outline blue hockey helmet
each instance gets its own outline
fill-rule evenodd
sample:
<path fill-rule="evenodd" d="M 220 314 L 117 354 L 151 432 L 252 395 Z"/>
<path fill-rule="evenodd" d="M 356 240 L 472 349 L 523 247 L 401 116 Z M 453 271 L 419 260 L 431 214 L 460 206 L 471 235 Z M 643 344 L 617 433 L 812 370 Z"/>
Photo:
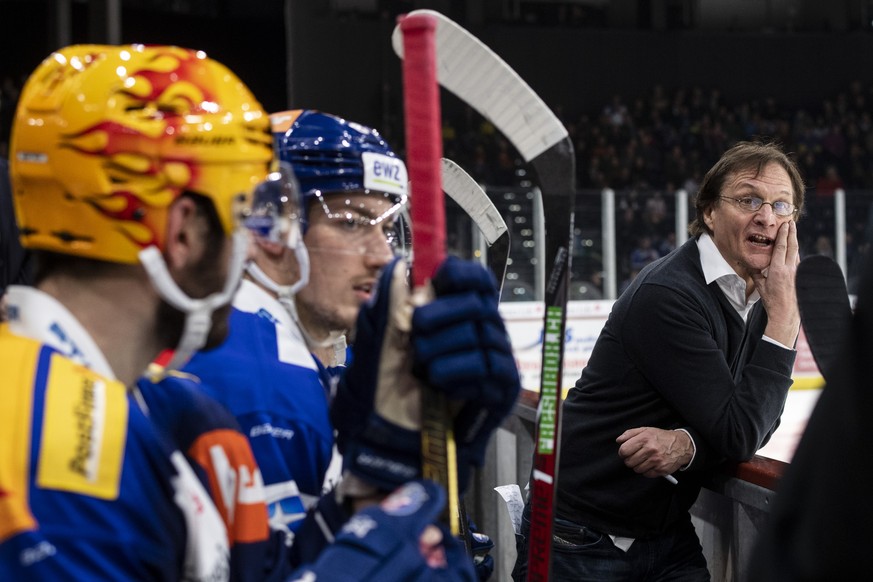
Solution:
<path fill-rule="evenodd" d="M 299 183 L 303 201 L 302 227 L 305 233 L 307 226 L 307 213 L 312 202 L 317 199 L 324 203 L 324 196 L 337 192 L 360 191 L 386 196 L 392 203 L 381 218 L 397 218 L 406 202 L 408 180 L 406 166 L 376 130 L 327 113 L 311 110 L 293 110 L 271 114 L 275 150 L 278 159 L 291 165 Z"/>

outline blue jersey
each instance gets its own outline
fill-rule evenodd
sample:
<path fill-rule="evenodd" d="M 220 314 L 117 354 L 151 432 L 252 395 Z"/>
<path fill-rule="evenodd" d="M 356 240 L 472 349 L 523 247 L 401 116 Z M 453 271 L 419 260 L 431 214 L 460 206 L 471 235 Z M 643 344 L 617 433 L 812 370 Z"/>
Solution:
<path fill-rule="evenodd" d="M 116 379 L 106 359 L 85 328 L 54 298 L 34 288 L 11 286 L 7 294 L 9 323 L 0 327 L 0 473 L 0 580 L 226 580 L 229 574 L 227 533 L 217 510 L 186 459 L 145 414 L 133 392 Z"/>
<path fill-rule="evenodd" d="M 309 506 L 320 496 L 326 471 L 332 455 L 333 431 L 329 420 L 326 391 L 318 368 L 301 338 L 294 336 L 293 324 L 279 305 L 278 310 L 259 309 L 253 313 L 234 308 L 230 317 L 228 338 L 219 348 L 196 354 L 183 370 L 201 380 L 204 391 L 224 405 L 233 413 L 250 443 L 263 477 L 271 527 L 289 532 L 295 531 Z M 245 281 L 241 293 L 264 292 Z"/>
<path fill-rule="evenodd" d="M 238 423 L 229 411 L 205 393 L 201 385 L 183 374 L 173 373 L 166 377 L 142 378 L 138 383 L 151 420 L 184 454 L 212 498 L 224 522 L 228 534 L 231 580 L 244 581 L 281 580 L 290 572 L 290 562 L 285 558 L 287 547 L 284 536 L 270 532 L 262 478 L 247 439 L 240 431 Z"/>
<path fill-rule="evenodd" d="M 185 516 L 174 498 L 183 493 L 177 482 L 190 478 L 180 471 L 178 451 L 163 439 L 120 382 L 101 376 L 36 341 L 11 334 L 5 325 L 0 328 L 0 439 L 0 580 L 176 580 L 183 576 L 187 535 Z M 213 563 L 219 580 L 226 575 L 226 555 L 218 555 Z M 208 497 L 190 500 L 209 505 Z"/>

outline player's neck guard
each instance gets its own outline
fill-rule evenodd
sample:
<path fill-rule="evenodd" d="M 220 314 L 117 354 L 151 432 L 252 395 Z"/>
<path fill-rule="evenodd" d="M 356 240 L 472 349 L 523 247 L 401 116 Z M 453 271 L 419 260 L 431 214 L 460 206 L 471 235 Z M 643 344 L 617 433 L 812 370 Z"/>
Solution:
<path fill-rule="evenodd" d="M 158 294 L 172 306 L 186 314 L 184 330 L 172 358 L 165 367 L 167 371 L 180 369 L 194 353 L 205 345 L 212 325 L 212 315 L 214 311 L 230 302 L 239 285 L 242 276 L 247 250 L 248 240 L 245 231 L 239 230 L 232 235 L 232 252 L 228 275 L 223 289 L 202 299 L 193 299 L 181 290 L 170 274 L 163 257 L 157 247 L 151 246 L 139 252 L 139 258 Z"/>

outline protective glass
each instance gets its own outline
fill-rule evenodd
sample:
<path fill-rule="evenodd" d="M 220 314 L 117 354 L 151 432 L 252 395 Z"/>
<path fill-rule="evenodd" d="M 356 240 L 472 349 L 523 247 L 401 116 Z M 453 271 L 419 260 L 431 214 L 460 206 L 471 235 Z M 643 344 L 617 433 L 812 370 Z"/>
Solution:
<path fill-rule="evenodd" d="M 243 210 L 243 224 L 254 236 L 273 243 L 285 245 L 292 249 L 296 248 L 301 239 L 300 218 L 300 197 L 297 183 L 289 164 L 280 163 L 278 169 L 268 175 L 266 179 L 255 187 L 249 208 Z"/>
<path fill-rule="evenodd" d="M 408 257 L 411 247 L 411 236 L 405 196 L 399 197 L 389 194 L 367 190 L 361 190 L 353 192 L 330 193 L 326 196 L 317 192 L 318 205 L 327 217 L 327 223 L 345 242 L 347 251 L 362 254 L 376 254 L 389 253 L 393 256 Z M 351 194 L 368 194 L 363 203 Z"/>

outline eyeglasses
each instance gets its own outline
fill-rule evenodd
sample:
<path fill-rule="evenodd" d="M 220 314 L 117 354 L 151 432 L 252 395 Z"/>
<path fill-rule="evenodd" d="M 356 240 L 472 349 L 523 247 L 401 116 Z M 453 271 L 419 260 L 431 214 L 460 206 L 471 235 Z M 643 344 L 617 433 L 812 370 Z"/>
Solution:
<path fill-rule="evenodd" d="M 748 197 L 736 198 L 724 196 L 720 196 L 720 198 L 731 201 L 738 205 L 743 211 L 751 213 L 759 211 L 765 204 L 770 204 L 774 214 L 781 217 L 788 217 L 795 213 L 796 210 L 794 204 L 785 201 L 767 202 L 758 197 Z"/>
<path fill-rule="evenodd" d="M 388 243 L 392 245 L 396 240 L 396 236 L 394 230 L 394 222 L 390 220 L 381 221 L 365 216 L 357 215 L 350 212 L 331 215 L 328 218 L 331 226 L 341 231 L 350 239 L 372 238 L 374 234 L 379 233 L 383 236 Z"/>
<path fill-rule="evenodd" d="M 347 250 L 367 254 L 374 252 L 374 249 L 389 249 L 392 255 L 397 256 L 404 252 L 403 236 L 402 232 L 404 227 L 400 222 L 395 222 L 392 216 L 388 219 L 375 219 L 360 215 L 353 211 L 329 215 L 325 224 L 342 237 Z"/>

